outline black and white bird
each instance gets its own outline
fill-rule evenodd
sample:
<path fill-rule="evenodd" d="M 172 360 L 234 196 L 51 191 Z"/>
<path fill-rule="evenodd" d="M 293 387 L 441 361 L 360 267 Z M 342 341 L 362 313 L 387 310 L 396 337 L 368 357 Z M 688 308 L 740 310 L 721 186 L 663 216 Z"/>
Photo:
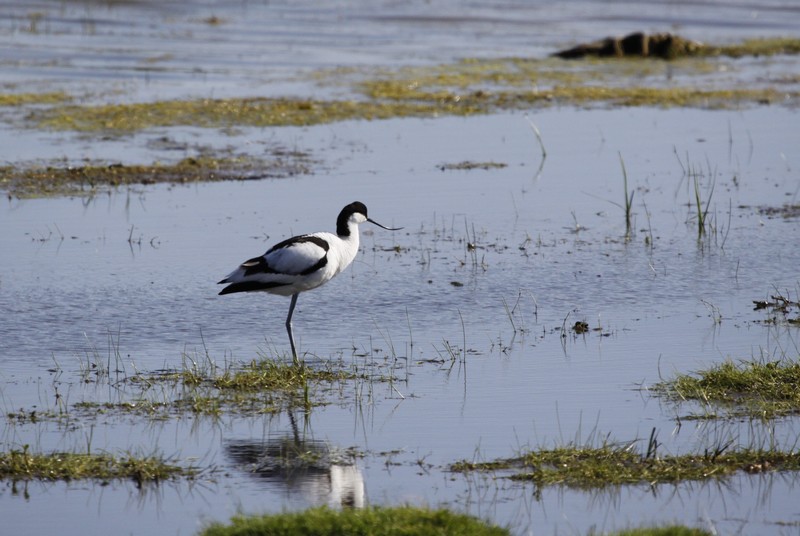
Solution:
<path fill-rule="evenodd" d="M 292 329 L 292 317 L 299 293 L 319 287 L 334 277 L 350 265 L 356 256 L 359 246 L 359 223 L 369 222 L 387 230 L 394 231 L 402 229 L 386 227 L 368 218 L 367 207 L 361 202 L 356 201 L 344 207 L 338 215 L 336 233 L 320 232 L 295 236 L 273 246 L 264 255 L 247 260 L 218 283 L 227 285 L 218 294 L 258 291 L 292 297 L 286 323 L 294 363 L 299 364 Z"/>

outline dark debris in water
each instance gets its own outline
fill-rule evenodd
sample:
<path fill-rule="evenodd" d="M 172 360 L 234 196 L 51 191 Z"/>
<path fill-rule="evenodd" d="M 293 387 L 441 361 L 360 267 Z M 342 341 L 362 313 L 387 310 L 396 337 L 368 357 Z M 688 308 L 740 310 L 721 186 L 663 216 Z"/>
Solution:
<path fill-rule="evenodd" d="M 791 326 L 796 326 L 800 327 L 800 301 L 790 299 L 780 294 L 771 295 L 769 300 L 753 300 L 754 310 L 765 310 L 770 316 L 761 322 L 768 324 L 779 324 L 784 323 Z"/>
<path fill-rule="evenodd" d="M 572 330 L 577 334 L 583 334 L 588 332 L 589 330 L 589 326 L 587 322 L 583 321 L 578 321 L 573 325 Z"/>
<path fill-rule="evenodd" d="M 800 204 L 785 204 L 779 207 L 762 206 L 758 209 L 760 214 L 769 218 L 776 218 L 778 217 L 786 219 L 796 218 L 800 217 Z"/>
<path fill-rule="evenodd" d="M 580 44 L 574 47 L 556 52 L 554 56 L 564 59 L 575 59 L 587 57 L 646 57 L 666 59 L 674 59 L 680 57 L 697 55 L 704 45 L 696 41 L 689 40 L 677 35 L 666 33 L 647 34 L 643 32 L 635 32 L 621 38 L 617 37 L 608 37 L 604 39 L 588 43 Z"/>
<path fill-rule="evenodd" d="M 565 59 L 578 59 L 590 57 L 609 58 L 653 58 L 669 60 L 687 57 L 711 57 L 724 56 L 736 58 L 746 56 L 767 56 L 781 54 L 800 54 L 800 42 L 796 39 L 750 39 L 737 44 L 721 46 L 709 45 L 667 32 L 650 34 L 642 32 L 635 32 L 622 37 L 609 37 L 592 42 L 579 44 L 573 47 L 555 52 L 553 56 Z"/>
<path fill-rule="evenodd" d="M 508 164 L 495 162 L 483 162 L 463 161 L 458 163 L 449 163 L 440 165 L 439 168 L 441 171 L 456 170 L 468 170 L 481 169 L 483 170 L 498 169 L 506 168 Z"/>

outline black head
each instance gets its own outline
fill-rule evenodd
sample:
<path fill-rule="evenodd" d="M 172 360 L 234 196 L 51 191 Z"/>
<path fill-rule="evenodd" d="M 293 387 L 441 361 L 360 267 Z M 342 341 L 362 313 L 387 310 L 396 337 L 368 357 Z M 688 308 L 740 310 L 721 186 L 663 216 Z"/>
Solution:
<path fill-rule="evenodd" d="M 387 230 L 399 230 L 403 228 L 388 228 L 368 218 L 368 214 L 366 205 L 358 200 L 344 207 L 341 211 L 337 219 L 337 234 L 340 236 L 350 236 L 349 224 L 351 221 L 355 223 L 362 223 L 366 221 Z"/>

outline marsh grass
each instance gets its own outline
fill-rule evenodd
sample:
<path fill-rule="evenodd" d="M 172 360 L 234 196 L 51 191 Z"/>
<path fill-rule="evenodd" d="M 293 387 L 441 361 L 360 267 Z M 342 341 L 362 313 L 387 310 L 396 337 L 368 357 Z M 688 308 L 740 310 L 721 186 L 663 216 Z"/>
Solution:
<path fill-rule="evenodd" d="M 467 515 L 455 513 L 445 509 L 434 510 L 409 506 L 398 507 L 372 507 L 361 509 L 334 510 L 324 507 L 311 508 L 300 512 L 288 512 L 277 514 L 251 517 L 243 516 L 235 516 L 229 525 L 214 523 L 201 532 L 201 536 L 227 536 L 251 534 L 262 534 L 294 536 L 300 534 L 308 536 L 319 535 L 344 534 L 382 536 L 396 536 L 412 534 L 422 536 L 460 535 L 467 534 L 478 536 L 498 536 L 511 534 L 508 530 Z"/>
<path fill-rule="evenodd" d="M 796 92 L 765 88 L 732 88 L 701 87 L 698 80 L 692 80 L 689 85 L 666 88 L 646 85 L 619 85 L 619 80 L 660 80 L 664 73 L 664 62 L 648 60 L 595 60 L 577 63 L 551 59 L 511 58 L 473 59 L 435 66 L 362 70 L 336 69 L 314 73 L 311 77 L 319 84 L 336 85 L 349 84 L 356 98 L 344 100 L 326 100 L 279 98 L 204 99 L 93 105 L 58 104 L 31 111 L 25 122 L 39 128 L 85 132 L 124 133 L 153 128 L 186 125 L 208 128 L 294 126 L 318 125 L 347 120 L 482 114 L 492 111 L 526 109 L 537 105 L 606 103 L 623 106 L 694 106 L 722 108 L 748 103 L 796 102 L 800 95 Z M 699 76 L 714 72 L 718 56 L 764 55 L 771 54 L 795 54 L 800 44 L 798 39 L 747 41 L 736 47 L 709 48 L 697 58 L 681 60 L 682 72 Z M 544 146 L 538 136 L 544 157 Z"/>
<path fill-rule="evenodd" d="M 626 230 L 625 237 L 626 241 L 629 241 L 632 237 L 632 206 L 635 191 L 629 191 L 628 184 L 628 178 L 624 160 L 621 153 L 619 153 L 619 158 L 623 177 L 624 197 L 624 206 L 614 203 L 615 204 L 624 210 Z"/>
<path fill-rule="evenodd" d="M 263 358 L 240 364 L 228 363 L 221 367 L 211 361 L 184 358 L 183 369 L 149 374 L 138 374 L 128 378 L 127 382 L 143 386 L 143 390 L 159 393 L 155 401 L 156 407 L 171 413 L 189 412 L 198 414 L 219 415 L 226 412 L 239 413 L 277 413 L 288 407 L 300 404 L 308 409 L 314 406 L 328 404 L 325 391 L 335 391 L 338 383 L 354 380 L 376 379 L 366 377 L 363 372 L 338 368 L 331 362 L 315 367 L 304 365 L 296 366 L 289 362 Z M 129 406 L 122 404 L 115 406 L 119 410 L 128 410 Z M 164 386 L 173 393 L 163 397 Z M 140 408 L 143 404 L 139 403 L 136 407 Z"/>
<path fill-rule="evenodd" d="M 800 362 L 787 359 L 774 361 L 756 360 L 734 362 L 727 360 L 708 369 L 691 374 L 679 374 L 673 379 L 659 383 L 652 387 L 652 391 L 673 401 L 695 401 L 710 409 L 706 416 L 716 414 L 715 408 L 723 410 L 724 414 L 731 417 L 751 417 L 767 419 L 784 416 L 800 414 Z"/>
<path fill-rule="evenodd" d="M 368 86 L 365 100 L 217 99 L 162 101 L 150 103 L 54 106 L 31 113 L 27 121 L 35 128 L 120 135 L 158 127 L 189 126 L 223 129 L 236 126 L 249 127 L 308 126 L 351 120 L 372 120 L 402 117 L 470 116 L 502 110 L 525 110 L 532 106 L 547 107 L 554 104 L 583 106 L 595 103 L 605 103 L 618 106 L 655 106 L 663 108 L 692 106 L 715 109 L 731 108 L 747 103 L 767 104 L 798 102 L 800 93 L 769 88 L 740 88 L 722 89 L 690 87 L 618 87 L 557 85 L 546 89 L 531 90 L 522 88 L 489 90 L 471 89 L 463 94 L 435 87 L 423 92 L 410 81 L 373 81 Z"/>
<path fill-rule="evenodd" d="M 197 474 L 197 469 L 189 467 L 181 467 L 157 455 L 141 456 L 126 454 L 118 457 L 105 453 L 94 454 L 89 452 L 84 453 L 58 452 L 48 454 L 31 452 L 26 444 L 21 450 L 12 450 L 8 452 L 0 452 L 0 478 L 13 481 L 30 480 L 43 480 L 47 481 L 93 479 L 104 481 L 126 479 L 132 480 L 139 486 L 149 482 L 155 483 L 179 477 L 191 477 Z"/>
<path fill-rule="evenodd" d="M 186 158 L 171 164 L 158 162 L 132 165 L 91 163 L 81 166 L 73 166 L 62 164 L 29 167 L 7 166 L 0 167 L 0 186 L 12 196 L 21 198 L 48 195 L 87 195 L 123 186 L 171 183 L 213 182 L 231 180 L 248 180 L 269 177 L 283 177 L 310 172 L 311 159 L 308 154 L 298 151 L 275 150 L 271 159 L 262 159 L 245 156 L 213 156 L 209 155 Z"/>
<path fill-rule="evenodd" d="M 615 444 L 605 441 L 598 446 L 572 444 L 562 447 L 523 452 L 515 457 L 485 462 L 459 461 L 449 467 L 454 472 L 488 471 L 505 473 L 512 480 L 531 482 L 541 487 L 550 486 L 561 486 L 578 489 L 598 489 L 610 486 L 674 484 L 686 481 L 700 481 L 712 479 L 723 479 L 739 472 L 756 473 L 771 471 L 800 471 L 800 452 L 784 452 L 776 449 L 744 448 L 728 451 L 730 443 L 706 450 L 701 453 L 678 455 L 657 455 L 658 444 L 652 434 L 646 453 L 638 452 L 634 442 L 625 444 Z"/>
<path fill-rule="evenodd" d="M 715 182 L 712 182 L 708 196 L 704 204 L 702 200 L 702 195 L 700 189 L 700 182 L 697 175 L 693 175 L 694 181 L 695 206 L 697 213 L 697 217 L 698 239 L 701 239 L 706 234 L 706 230 L 708 223 L 708 216 L 710 205 L 714 190 Z"/>

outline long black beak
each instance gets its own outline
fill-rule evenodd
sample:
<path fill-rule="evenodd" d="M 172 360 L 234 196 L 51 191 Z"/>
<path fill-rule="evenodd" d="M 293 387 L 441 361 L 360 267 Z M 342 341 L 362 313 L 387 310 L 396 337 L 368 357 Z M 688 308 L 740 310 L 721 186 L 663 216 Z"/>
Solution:
<path fill-rule="evenodd" d="M 396 228 L 391 228 L 384 226 L 373 220 L 369 218 L 368 217 L 366 221 L 371 223 L 383 229 L 391 231 L 396 231 L 404 229 L 402 228 L 404 227 Z"/>

